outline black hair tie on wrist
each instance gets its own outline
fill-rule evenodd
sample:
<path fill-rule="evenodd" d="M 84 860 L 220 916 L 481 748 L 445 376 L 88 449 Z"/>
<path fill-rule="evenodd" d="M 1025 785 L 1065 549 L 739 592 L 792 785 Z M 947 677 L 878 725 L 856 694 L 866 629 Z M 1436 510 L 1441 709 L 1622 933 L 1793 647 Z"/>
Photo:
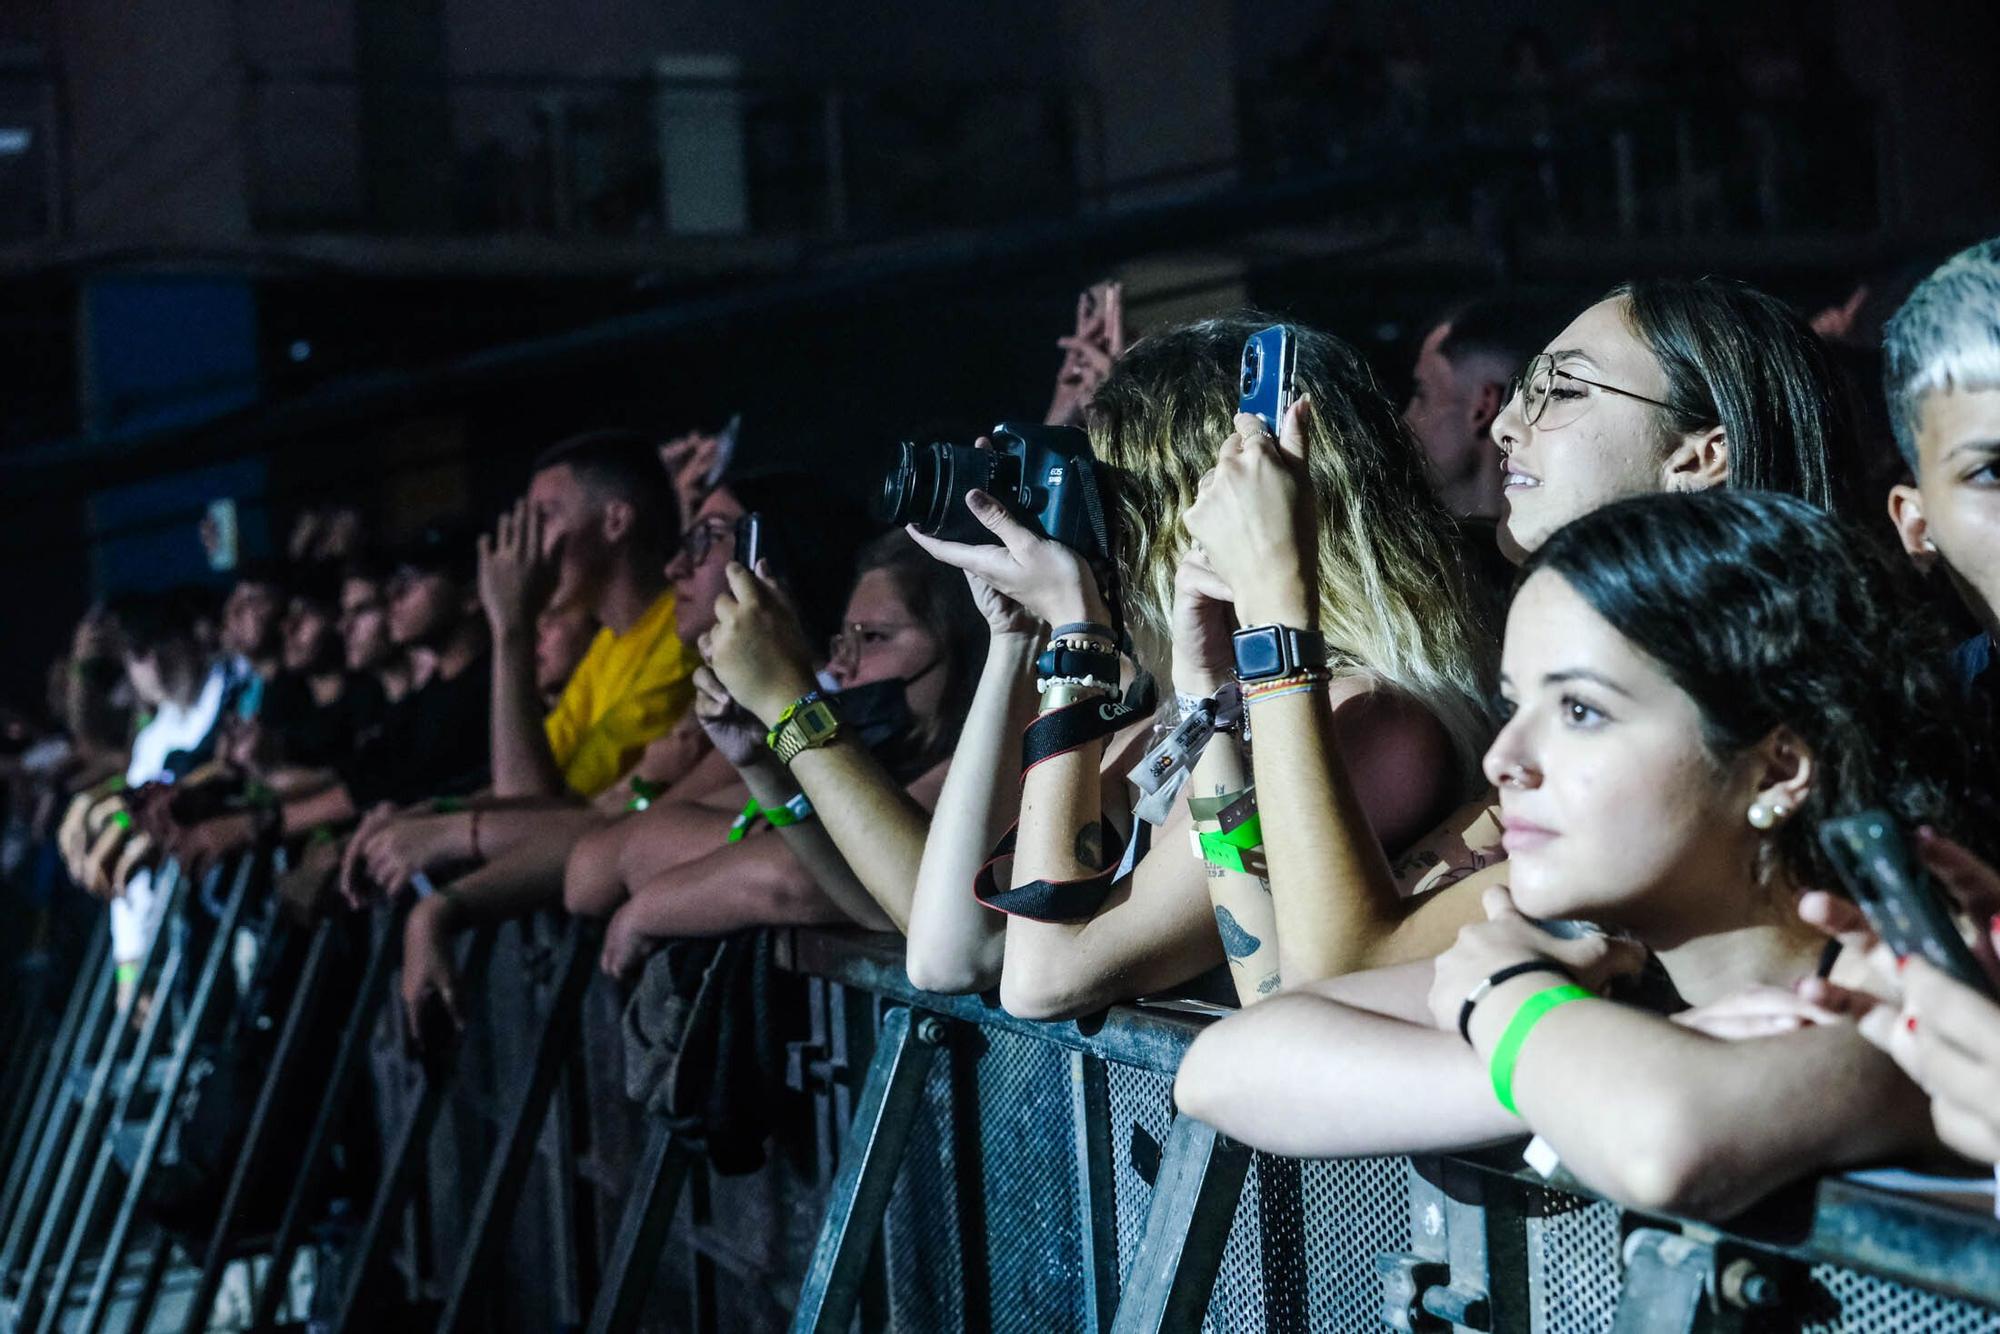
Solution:
<path fill-rule="evenodd" d="M 1462 1004 L 1458 1019 L 1458 1031 L 1468 1045 L 1473 1045 L 1468 1028 L 1476 1005 L 1497 987 L 1517 977 L 1534 972 L 1549 972 L 1563 976 L 1573 983 L 1580 983 L 1575 973 L 1565 965 L 1549 959 L 1534 959 L 1511 965 L 1495 972 L 1474 987 Z"/>

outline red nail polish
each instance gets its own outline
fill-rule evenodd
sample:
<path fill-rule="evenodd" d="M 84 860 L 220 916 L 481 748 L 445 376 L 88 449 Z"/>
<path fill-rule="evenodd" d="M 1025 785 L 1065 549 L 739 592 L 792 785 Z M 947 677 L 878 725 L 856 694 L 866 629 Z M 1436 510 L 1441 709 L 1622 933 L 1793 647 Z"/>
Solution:
<path fill-rule="evenodd" d="M 1912 1015 L 1906 1018 L 1905 1024 L 1907 1031 L 1913 1034 L 1916 1032 L 1918 1024 L 1916 1016 Z"/>
<path fill-rule="evenodd" d="M 1906 968 L 1909 961 L 1908 956 L 1900 954 L 1896 955 L 1896 967 L 1899 974 Z"/>

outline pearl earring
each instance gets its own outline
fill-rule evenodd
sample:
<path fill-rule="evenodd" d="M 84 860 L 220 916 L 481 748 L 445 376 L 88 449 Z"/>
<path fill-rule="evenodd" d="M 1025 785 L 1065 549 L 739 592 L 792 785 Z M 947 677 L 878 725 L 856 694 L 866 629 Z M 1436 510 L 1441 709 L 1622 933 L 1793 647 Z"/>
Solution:
<path fill-rule="evenodd" d="M 1752 827 L 1760 831 L 1768 831 L 1774 828 L 1790 814 L 1790 808 L 1782 802 L 1767 804 L 1760 800 L 1751 805 L 1747 813 L 1748 820 Z"/>

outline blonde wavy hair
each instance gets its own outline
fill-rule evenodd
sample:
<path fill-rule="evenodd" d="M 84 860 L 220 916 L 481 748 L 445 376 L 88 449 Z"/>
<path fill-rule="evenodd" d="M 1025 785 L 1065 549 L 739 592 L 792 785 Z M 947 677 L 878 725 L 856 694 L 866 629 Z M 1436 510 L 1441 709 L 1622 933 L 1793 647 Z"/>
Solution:
<path fill-rule="evenodd" d="M 1452 738 L 1465 790 L 1479 785 L 1479 764 L 1494 728 L 1489 702 L 1497 639 L 1472 594 L 1449 517 L 1428 486 L 1416 444 L 1358 352 L 1336 337 L 1294 325 L 1298 387 L 1313 399 L 1308 428 L 1309 472 L 1320 510 L 1318 549 L 1321 630 L 1349 670 L 1362 671 L 1424 703 Z M 1124 614 L 1142 660 L 1160 667 L 1168 658 L 1175 572 L 1191 541 L 1180 519 L 1229 431 L 1238 400 L 1238 372 L 1244 339 L 1275 320 L 1252 313 L 1210 319 L 1149 335 L 1126 352 L 1094 398 L 1086 423 L 1095 455 L 1113 470 L 1116 552 Z"/>

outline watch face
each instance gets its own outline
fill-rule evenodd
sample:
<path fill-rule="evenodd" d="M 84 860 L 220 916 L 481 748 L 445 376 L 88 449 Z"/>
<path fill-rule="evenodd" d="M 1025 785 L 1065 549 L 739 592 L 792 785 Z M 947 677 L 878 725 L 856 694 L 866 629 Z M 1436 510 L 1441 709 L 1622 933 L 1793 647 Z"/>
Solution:
<path fill-rule="evenodd" d="M 1233 638 L 1236 672 L 1239 679 L 1254 680 L 1279 674 L 1285 665 L 1281 631 L 1274 626 L 1247 629 L 1236 632 Z"/>
<path fill-rule="evenodd" d="M 814 742 L 831 735 L 838 728 L 838 721 L 831 708 L 824 702 L 816 701 L 797 713 L 796 720 L 808 742 Z"/>

